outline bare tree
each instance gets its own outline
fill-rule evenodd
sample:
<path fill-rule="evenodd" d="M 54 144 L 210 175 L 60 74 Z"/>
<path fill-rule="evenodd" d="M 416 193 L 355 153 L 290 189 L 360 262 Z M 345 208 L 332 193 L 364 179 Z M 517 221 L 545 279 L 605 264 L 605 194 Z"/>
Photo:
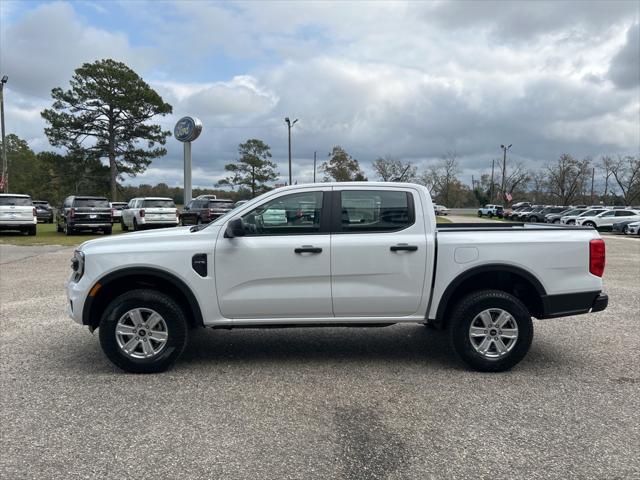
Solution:
<path fill-rule="evenodd" d="M 640 156 L 618 156 L 618 159 L 612 163 L 611 172 L 622 193 L 625 205 L 631 205 L 636 198 L 640 198 Z"/>
<path fill-rule="evenodd" d="M 611 177 L 613 174 L 613 166 L 615 161 L 611 156 L 604 155 L 600 158 L 600 162 L 597 167 L 602 173 L 602 177 L 605 181 L 603 200 L 606 205 L 607 202 L 607 196 L 609 192 L 609 185 Z"/>
<path fill-rule="evenodd" d="M 505 179 L 505 187 L 504 196 L 502 200 L 508 204 L 507 193 L 513 197 L 514 192 L 519 191 L 524 189 L 531 178 L 531 175 L 520 162 L 515 167 L 510 170 L 508 175 Z M 502 165 L 498 163 L 498 170 L 502 177 Z"/>
<path fill-rule="evenodd" d="M 451 190 L 454 183 L 459 182 L 457 178 L 459 171 L 457 156 L 455 152 L 450 151 L 445 154 L 436 165 L 430 166 L 416 181 L 428 187 L 432 195 L 437 198 L 439 202 L 446 205 L 450 203 Z"/>
<path fill-rule="evenodd" d="M 405 162 L 386 154 L 385 157 L 378 157 L 373 163 L 373 168 L 382 181 L 389 182 L 410 182 L 415 181 L 417 172 L 417 167 L 410 162 Z"/>
<path fill-rule="evenodd" d="M 546 167 L 548 178 L 549 193 L 555 197 L 560 205 L 569 205 L 584 190 L 585 184 L 591 172 L 588 158 L 580 161 L 569 154 L 562 154 L 555 163 L 551 164 Z"/>

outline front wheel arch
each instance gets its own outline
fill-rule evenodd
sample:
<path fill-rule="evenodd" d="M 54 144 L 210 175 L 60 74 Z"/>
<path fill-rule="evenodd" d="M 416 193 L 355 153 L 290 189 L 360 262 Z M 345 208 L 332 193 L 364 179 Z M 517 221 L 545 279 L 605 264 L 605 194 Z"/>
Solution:
<path fill-rule="evenodd" d="M 135 267 L 118 270 L 110 273 L 97 280 L 89 291 L 95 291 L 98 284 L 96 296 L 87 296 L 83 309 L 83 324 L 89 326 L 93 329 L 98 328 L 103 311 L 110 301 L 125 292 L 138 288 L 154 289 L 162 293 L 170 295 L 178 303 L 185 313 L 191 327 L 204 326 L 204 319 L 199 303 L 191 290 L 184 281 L 169 272 L 149 267 Z"/>

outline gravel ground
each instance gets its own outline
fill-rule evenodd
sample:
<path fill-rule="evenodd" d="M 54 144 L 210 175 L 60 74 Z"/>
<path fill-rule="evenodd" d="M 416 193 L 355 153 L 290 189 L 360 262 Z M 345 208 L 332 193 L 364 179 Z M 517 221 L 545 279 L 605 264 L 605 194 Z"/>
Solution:
<path fill-rule="evenodd" d="M 97 338 L 65 316 L 64 286 L 72 249 L 0 246 L 1 351 L 1 402 L 0 475 L 3 479 L 150 478 L 173 479 L 272 479 L 587 478 L 640 478 L 640 328 L 640 287 L 640 240 L 607 237 L 608 265 L 604 283 L 610 296 L 610 309 L 596 314 L 535 322 L 536 336 L 528 357 L 510 373 L 482 374 L 467 371 L 454 359 L 445 335 L 417 326 L 358 329 L 317 329 L 197 331 L 182 359 L 166 374 L 146 376 L 125 374 L 115 369 L 102 355 Z"/>

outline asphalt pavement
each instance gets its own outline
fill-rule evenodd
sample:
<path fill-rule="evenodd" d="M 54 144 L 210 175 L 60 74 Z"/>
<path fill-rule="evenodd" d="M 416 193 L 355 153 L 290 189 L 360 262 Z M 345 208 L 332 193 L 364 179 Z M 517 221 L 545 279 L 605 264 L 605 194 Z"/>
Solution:
<path fill-rule="evenodd" d="M 367 329 L 325 328 L 249 330 L 196 330 L 184 355 L 170 372 L 157 375 L 128 375 L 114 368 L 101 353 L 98 338 L 66 317 L 63 285 L 69 273 L 70 248 L 0 246 L 0 426 L 0 478 L 9 479 L 139 478 L 144 479 L 313 479 L 568 478 L 640 478 L 640 286 L 640 240 L 606 236 L 608 260 L 604 286 L 611 299 L 609 309 L 595 314 L 534 322 L 535 336 L 531 351 L 522 363 L 508 373 L 482 374 L 466 370 L 451 353 L 446 335 L 417 325 Z"/>

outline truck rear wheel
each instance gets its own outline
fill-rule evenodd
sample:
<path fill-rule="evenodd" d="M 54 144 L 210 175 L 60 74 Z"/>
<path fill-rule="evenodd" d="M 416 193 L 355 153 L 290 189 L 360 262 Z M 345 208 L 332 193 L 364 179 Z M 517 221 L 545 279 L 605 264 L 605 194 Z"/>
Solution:
<path fill-rule="evenodd" d="M 527 308 L 515 297 L 505 292 L 497 290 L 482 290 L 467 295 L 454 308 L 450 323 L 450 338 L 454 351 L 463 362 L 475 370 L 486 372 L 498 372 L 510 369 L 522 360 L 530 349 L 533 337 L 533 324 Z"/>
<path fill-rule="evenodd" d="M 99 336 L 102 349 L 108 358 L 119 368 L 132 373 L 156 373 L 168 369 L 182 353 L 187 343 L 188 328 L 185 314 L 176 302 L 168 295 L 149 289 L 140 289 L 127 292 L 114 299 L 105 309 L 100 323 Z"/>

